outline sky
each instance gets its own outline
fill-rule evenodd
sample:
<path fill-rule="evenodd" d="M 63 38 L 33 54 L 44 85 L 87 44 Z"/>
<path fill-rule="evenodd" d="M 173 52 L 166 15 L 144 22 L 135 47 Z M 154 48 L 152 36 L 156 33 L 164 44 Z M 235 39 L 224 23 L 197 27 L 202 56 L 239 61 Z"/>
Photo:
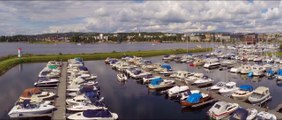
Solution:
<path fill-rule="evenodd" d="M 256 32 L 261 33 L 268 32 L 282 32 L 282 1 L 245 1 L 241 0 L 237 1 L 141 1 L 139 0 L 129 1 L 49 1 L 0 1 L 0 35 L 34 34 L 61 32 L 138 32 L 171 32 L 175 33 L 196 32 Z"/>

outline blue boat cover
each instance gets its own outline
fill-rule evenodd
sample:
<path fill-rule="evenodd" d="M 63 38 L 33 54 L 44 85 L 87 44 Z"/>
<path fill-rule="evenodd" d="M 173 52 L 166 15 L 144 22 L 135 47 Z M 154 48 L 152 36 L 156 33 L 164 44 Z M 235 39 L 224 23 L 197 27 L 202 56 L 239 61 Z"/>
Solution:
<path fill-rule="evenodd" d="M 274 74 L 274 71 L 270 69 L 268 71 L 267 69 L 267 74 L 272 75 Z"/>
<path fill-rule="evenodd" d="M 253 87 L 250 85 L 241 85 L 239 88 L 246 91 L 251 91 L 249 92 L 253 91 Z"/>
<path fill-rule="evenodd" d="M 79 70 L 88 71 L 88 68 L 84 66 L 79 66 Z"/>
<path fill-rule="evenodd" d="M 162 66 L 160 67 L 167 69 L 167 70 L 171 70 L 172 69 L 170 65 L 168 64 L 162 64 Z"/>
<path fill-rule="evenodd" d="M 282 69 L 279 69 L 277 73 L 278 75 L 282 76 Z"/>
<path fill-rule="evenodd" d="M 249 72 L 247 76 L 250 77 L 254 76 L 253 75 L 253 72 Z"/>
<path fill-rule="evenodd" d="M 234 111 L 231 115 L 231 116 L 229 120 L 246 120 L 248 116 L 248 111 L 246 109 L 242 108 L 238 108 L 238 109 Z"/>
<path fill-rule="evenodd" d="M 103 118 L 108 117 L 112 117 L 111 113 L 107 110 L 101 109 L 97 109 L 93 110 L 93 109 L 90 110 L 91 109 L 84 111 L 83 114 L 84 117 L 89 117 L 87 118 L 96 117 L 102 117 Z"/>
<path fill-rule="evenodd" d="M 150 84 L 153 85 L 158 85 L 164 80 L 160 77 L 156 78 L 155 78 L 150 81 Z"/>
<path fill-rule="evenodd" d="M 200 102 L 200 100 L 202 97 L 202 95 L 198 93 L 194 93 L 190 95 L 187 100 L 189 103 L 196 103 Z"/>
<path fill-rule="evenodd" d="M 90 92 L 86 92 L 85 95 L 86 96 L 89 98 L 93 98 L 98 97 L 98 96 L 97 92 L 92 91 Z"/>
<path fill-rule="evenodd" d="M 89 92 L 93 91 L 94 87 L 95 86 L 91 86 L 87 85 L 89 86 L 84 86 L 80 88 L 80 92 L 82 93 Z"/>

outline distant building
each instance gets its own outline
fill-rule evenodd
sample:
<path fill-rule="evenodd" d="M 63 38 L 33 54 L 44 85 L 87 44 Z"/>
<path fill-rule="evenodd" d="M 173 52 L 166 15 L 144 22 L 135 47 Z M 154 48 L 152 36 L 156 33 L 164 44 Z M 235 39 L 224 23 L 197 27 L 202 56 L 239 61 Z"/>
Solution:
<path fill-rule="evenodd" d="M 192 34 L 191 36 L 190 34 L 190 41 L 196 41 L 201 42 L 204 38 L 204 36 L 202 35 L 196 35 Z"/>
<path fill-rule="evenodd" d="M 244 35 L 244 40 L 246 44 L 256 44 L 258 41 L 258 35 L 254 33 L 252 33 Z"/>

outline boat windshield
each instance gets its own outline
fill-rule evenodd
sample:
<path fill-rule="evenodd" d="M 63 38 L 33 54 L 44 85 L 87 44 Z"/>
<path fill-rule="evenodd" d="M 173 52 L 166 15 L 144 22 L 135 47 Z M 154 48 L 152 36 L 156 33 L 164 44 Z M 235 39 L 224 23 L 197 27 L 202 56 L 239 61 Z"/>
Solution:
<path fill-rule="evenodd" d="M 221 106 L 218 104 L 217 103 L 214 107 L 214 108 L 219 109 L 220 109 Z"/>
<path fill-rule="evenodd" d="M 232 89 L 234 87 L 232 86 L 225 86 L 229 89 Z"/>
<path fill-rule="evenodd" d="M 260 94 L 254 92 L 251 96 L 254 98 L 262 98 L 263 96 L 264 95 Z"/>

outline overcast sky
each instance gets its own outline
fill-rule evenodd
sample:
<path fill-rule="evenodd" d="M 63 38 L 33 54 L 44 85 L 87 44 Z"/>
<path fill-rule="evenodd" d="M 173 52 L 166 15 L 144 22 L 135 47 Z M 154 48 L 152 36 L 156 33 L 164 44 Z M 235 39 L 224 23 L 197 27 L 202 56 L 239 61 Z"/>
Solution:
<path fill-rule="evenodd" d="M 120 1 L 109 1 L 105 2 L 101 1 L 0 1 L 0 35 L 31 34 L 47 33 L 60 31 L 58 32 L 136 32 L 141 31 L 152 32 L 187 32 L 210 31 L 237 32 L 282 32 L 282 1 L 245 1 L 203 1 L 199 2 L 195 1 Z"/>

